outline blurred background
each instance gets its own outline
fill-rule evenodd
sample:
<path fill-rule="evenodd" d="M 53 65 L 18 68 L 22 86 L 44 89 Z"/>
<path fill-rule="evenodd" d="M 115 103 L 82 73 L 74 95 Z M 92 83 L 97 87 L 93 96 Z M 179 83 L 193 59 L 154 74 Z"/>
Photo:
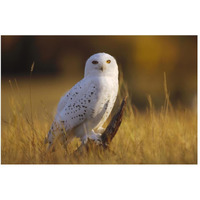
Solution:
<path fill-rule="evenodd" d="M 29 99 L 29 87 L 30 67 L 34 61 L 35 65 L 32 76 L 32 90 L 33 106 L 40 107 L 41 101 L 46 103 L 49 110 L 58 103 L 62 94 L 69 89 L 78 81 L 83 77 L 85 63 L 88 57 L 97 52 L 105 52 L 110 54 L 115 57 L 126 82 L 131 96 L 131 101 L 138 109 L 143 110 L 148 106 L 147 95 L 150 94 L 155 107 L 158 108 L 164 103 L 164 89 L 163 80 L 164 72 L 166 72 L 167 81 L 170 98 L 173 106 L 182 105 L 187 107 L 196 106 L 197 90 L 197 36 L 1 36 L 1 51 L 2 105 L 2 115 L 6 115 L 9 96 L 11 91 L 9 80 L 17 80 L 22 97 Z"/>

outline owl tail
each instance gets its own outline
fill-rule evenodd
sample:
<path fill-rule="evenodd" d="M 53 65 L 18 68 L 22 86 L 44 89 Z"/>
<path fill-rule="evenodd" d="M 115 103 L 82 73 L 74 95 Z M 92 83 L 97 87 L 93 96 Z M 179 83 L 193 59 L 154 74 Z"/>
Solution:
<path fill-rule="evenodd" d="M 48 142 L 48 137 L 46 136 L 44 140 L 44 144 L 47 144 Z"/>
<path fill-rule="evenodd" d="M 52 131 L 51 133 L 52 129 L 52 126 L 51 128 L 46 136 L 44 140 L 44 144 L 45 144 L 49 143 L 52 135 Z"/>
<path fill-rule="evenodd" d="M 50 129 L 47 135 L 44 140 L 44 144 L 48 144 L 47 148 L 47 152 L 51 151 L 52 152 L 56 151 L 55 150 L 54 146 L 52 149 L 52 144 L 54 143 L 51 142 L 51 138 L 52 134 L 51 129 Z"/>

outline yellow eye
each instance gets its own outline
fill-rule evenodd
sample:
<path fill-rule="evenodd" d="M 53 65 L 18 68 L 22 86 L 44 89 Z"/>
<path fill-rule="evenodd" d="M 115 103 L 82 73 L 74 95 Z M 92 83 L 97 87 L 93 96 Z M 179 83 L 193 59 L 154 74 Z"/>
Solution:
<path fill-rule="evenodd" d="M 105 61 L 109 64 L 110 62 L 111 64 L 111 60 L 110 60 Z"/>
<path fill-rule="evenodd" d="M 98 61 L 95 60 L 91 62 L 94 64 L 98 64 Z"/>

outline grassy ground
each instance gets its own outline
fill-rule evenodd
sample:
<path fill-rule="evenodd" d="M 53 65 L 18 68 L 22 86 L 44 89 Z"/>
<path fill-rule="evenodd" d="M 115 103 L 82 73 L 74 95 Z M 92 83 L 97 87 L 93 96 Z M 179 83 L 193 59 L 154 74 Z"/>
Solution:
<path fill-rule="evenodd" d="M 64 91 L 72 86 L 76 81 L 68 81 L 68 87 L 59 84 L 65 80 L 53 80 L 49 85 L 49 81 L 43 80 L 31 81 L 31 92 L 28 80 L 16 84 L 14 80 L 10 86 L 7 81 L 2 80 L 2 117 L 1 140 L 1 160 L 2 164 L 62 164 L 66 163 L 85 164 L 169 164 L 193 164 L 197 163 L 197 116 L 196 109 L 192 109 L 181 107 L 173 108 L 169 100 L 167 89 L 165 83 L 165 102 L 163 102 L 163 107 L 158 110 L 154 109 L 153 103 L 150 96 L 148 96 L 149 105 L 145 112 L 140 112 L 135 107 L 130 104 L 130 97 L 127 104 L 122 123 L 117 134 L 110 145 L 111 151 L 84 153 L 78 156 L 71 153 L 81 144 L 77 139 L 69 145 L 67 151 L 59 144 L 57 150 L 52 153 L 47 153 L 44 143 L 45 136 L 49 129 L 52 122 L 53 116 L 52 112 Z M 127 89 L 121 80 L 120 92 L 114 113 L 123 96 L 127 94 Z"/>

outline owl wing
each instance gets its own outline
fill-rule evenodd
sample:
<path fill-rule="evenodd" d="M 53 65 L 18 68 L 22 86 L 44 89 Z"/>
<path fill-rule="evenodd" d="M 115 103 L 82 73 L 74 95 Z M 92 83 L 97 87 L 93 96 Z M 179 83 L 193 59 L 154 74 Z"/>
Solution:
<path fill-rule="evenodd" d="M 67 92 L 66 92 L 64 96 L 62 97 L 61 98 L 57 107 L 57 113 L 61 112 L 67 103 L 70 103 L 77 99 L 81 97 L 83 95 L 80 93 L 84 92 L 82 91 L 82 87 L 83 89 L 87 83 L 86 82 L 83 78 L 81 81 L 80 81 L 76 84 Z"/>
<path fill-rule="evenodd" d="M 67 131 L 72 129 L 82 123 L 88 118 L 91 117 L 94 111 L 94 106 L 97 100 L 97 87 L 94 82 L 93 82 L 88 79 L 83 79 L 79 82 L 69 91 L 62 97 L 58 105 L 57 112 L 55 119 L 56 124 L 61 124 L 63 128 Z"/>

